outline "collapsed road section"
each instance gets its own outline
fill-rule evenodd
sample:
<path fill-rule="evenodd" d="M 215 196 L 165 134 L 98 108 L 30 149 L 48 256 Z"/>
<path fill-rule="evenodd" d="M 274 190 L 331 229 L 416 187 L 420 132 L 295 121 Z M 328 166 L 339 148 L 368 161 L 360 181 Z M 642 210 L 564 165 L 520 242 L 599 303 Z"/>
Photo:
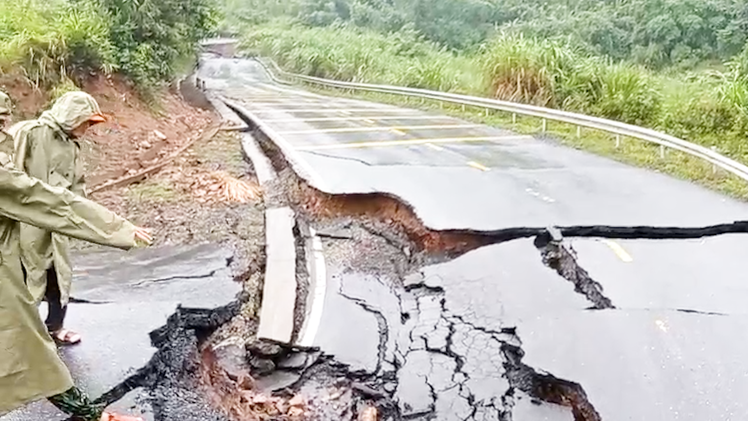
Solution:
<path fill-rule="evenodd" d="M 71 350 L 70 367 L 95 361 L 119 368 L 111 377 L 92 379 L 87 389 L 102 394 L 98 401 L 144 410 L 149 418 L 161 421 L 285 419 L 356 420 L 527 420 L 726 419 L 745 411 L 745 345 L 734 335 L 748 324 L 745 309 L 734 304 L 748 297 L 740 279 L 720 268 L 720 263 L 733 257 L 744 241 L 745 223 L 692 228 L 660 228 L 612 215 L 615 226 L 600 225 L 598 215 L 586 226 L 578 224 L 590 214 L 572 199 L 585 196 L 571 190 L 566 201 L 555 191 L 540 191 L 535 175 L 552 171 L 524 155 L 523 169 L 501 167 L 519 162 L 507 151 L 528 146 L 512 143 L 475 177 L 460 181 L 449 168 L 466 159 L 465 151 L 412 138 L 405 149 L 363 153 L 364 166 L 395 168 L 403 184 L 422 184 L 419 196 L 399 195 L 348 165 L 350 185 L 370 182 L 371 188 L 344 192 L 321 188 L 338 168 L 321 176 L 320 165 L 349 159 L 293 154 L 293 150 L 324 147 L 326 155 L 345 142 L 343 149 L 374 150 L 382 139 L 365 138 L 362 146 L 328 134 L 367 132 L 367 126 L 349 126 L 351 121 L 377 125 L 388 120 L 381 113 L 396 113 L 402 118 L 428 117 L 371 104 L 316 97 L 265 84 L 261 75 L 210 79 L 211 66 L 203 66 L 205 86 L 223 92 L 237 82 L 242 89 L 232 90 L 234 109 L 255 107 L 241 116 L 251 131 L 241 136 L 262 186 L 267 210 L 284 209 L 279 226 L 294 253 L 279 253 L 254 267 L 255 288 L 237 296 L 237 284 L 216 280 L 231 262 L 230 254 L 204 246 L 211 259 L 183 253 L 191 269 L 177 274 L 163 273 L 147 265 L 134 265 L 127 279 L 80 291 L 76 305 L 96 313 L 89 320 L 106 319 L 112 304 L 143 317 L 143 325 L 135 323 L 92 336 L 89 342 L 133 346 L 132 362 L 113 364 L 101 347 L 92 347 L 89 358 L 76 360 L 85 349 Z M 678 258 L 690 262 L 718 256 L 706 265 L 715 273 L 707 287 L 692 282 L 693 275 L 675 267 L 670 274 L 651 262 L 638 279 L 610 275 L 639 268 L 640 251 L 648 247 L 656 258 L 668 254 L 655 244 L 637 239 L 696 238 L 710 235 L 721 237 L 682 241 Z M 452 223 L 456 211 L 472 205 L 492 209 L 503 200 L 523 208 L 529 215 L 514 219 L 505 210 L 469 227 L 464 218 Z M 275 317 L 273 267 L 282 269 L 284 306 L 292 311 L 267 331 L 260 326 Z M 529 206 L 524 198 L 503 199 L 505 191 L 484 173 L 499 174 L 526 188 L 527 196 L 546 204 Z M 428 148 L 439 156 L 419 155 L 418 168 L 441 176 L 430 179 L 402 164 L 414 148 Z M 47 418 L 43 404 L 9 416 L 15 420 Z M 121 259 L 97 258 L 86 271 L 91 277 L 111 272 L 99 262 L 110 260 L 122 268 Z M 194 288 L 180 307 L 168 300 L 177 288 Z M 287 142 L 291 132 L 310 136 L 310 145 Z M 276 174 L 270 176 L 256 163 L 266 155 Z M 727 204 L 720 212 L 738 220 L 737 204 Z M 482 197 L 461 203 L 455 188 Z M 421 130 L 402 124 L 388 137 Z M 576 178 L 569 164 L 551 170 Z M 137 341 L 125 335 L 129 327 L 138 327 Z M 625 239 L 619 243 L 603 243 L 597 238 Z M 647 283 L 633 293 L 628 290 L 640 280 Z M 565 221 L 568 228 L 545 229 Z M 467 139 L 469 133 L 440 139 Z M 299 165 L 317 174 L 309 179 Z M 435 179 L 449 188 L 433 189 Z M 596 190 L 583 182 L 574 188 Z M 542 142 L 530 146 L 542 151 Z"/>
<path fill-rule="evenodd" d="M 743 346 L 729 332 L 745 323 L 745 311 L 733 305 L 733 292 L 745 298 L 747 292 L 729 268 L 747 239 L 730 233 L 745 232 L 744 223 L 709 226 L 719 221 L 744 219 L 745 206 L 683 183 L 535 139 L 512 139 L 510 134 L 484 134 L 460 121 L 358 101 L 325 97 L 273 85 L 250 60 L 207 60 L 200 76 L 208 90 L 224 95 L 253 130 L 252 135 L 276 166 L 284 190 L 299 219 L 311 225 L 321 241 L 325 257 L 326 286 L 320 326 L 312 341 L 325 362 L 305 371 L 292 387 L 300 390 L 324 377 L 327 367 L 344 368 L 351 389 L 367 391 L 356 395 L 377 407 L 381 417 L 420 419 L 670 419 L 703 419 L 743 410 L 740 396 L 748 384 L 720 361 L 736 361 Z M 679 242 L 677 259 L 687 263 L 664 268 L 658 261 L 671 262 L 672 240 L 654 243 L 637 239 L 688 238 L 726 234 L 719 237 Z M 544 233 L 547 225 L 569 225 L 559 231 L 568 239 L 549 243 Z M 714 386 L 711 373 L 718 372 L 733 385 L 728 392 Z M 720 358 L 706 362 L 697 350 L 708 349 Z M 713 272 L 708 279 L 690 268 L 697 265 Z M 684 284 L 700 297 L 681 290 Z M 708 212 L 697 211 L 709 202 Z M 463 168 L 466 162 L 482 165 Z M 614 276 L 620 272 L 639 276 Z M 683 228 L 701 225 L 706 229 Z"/>

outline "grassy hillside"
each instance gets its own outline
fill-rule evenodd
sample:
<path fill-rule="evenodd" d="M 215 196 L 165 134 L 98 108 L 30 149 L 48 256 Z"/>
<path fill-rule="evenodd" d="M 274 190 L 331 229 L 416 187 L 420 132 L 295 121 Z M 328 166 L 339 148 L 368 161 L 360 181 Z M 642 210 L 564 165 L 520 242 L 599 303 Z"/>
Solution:
<path fill-rule="evenodd" d="M 350 81 L 375 82 L 484 96 L 574 111 L 654 128 L 714 149 L 740 161 L 748 163 L 748 46 L 748 0 L 419 0 L 222 0 L 226 18 L 221 24 L 222 31 L 240 36 L 244 50 L 276 59 L 287 70 L 310 75 Z M 596 144 L 572 144 L 711 184 L 726 184 L 731 193 L 748 196 L 748 189 L 736 188 L 734 180 L 715 181 L 710 168 L 693 168 L 693 161 L 661 162 L 646 157 L 652 151 L 604 151 Z"/>
<path fill-rule="evenodd" d="M 248 28 L 243 39 L 243 47 L 257 54 L 273 57 L 286 69 L 301 73 L 344 80 L 377 82 L 472 94 L 571 110 L 656 128 L 718 149 L 738 159 L 748 161 L 744 146 L 748 127 L 746 117 L 748 106 L 748 54 L 744 53 L 727 64 L 724 72 L 708 71 L 674 74 L 659 74 L 642 66 L 591 55 L 567 43 L 508 33 L 495 36 L 478 51 L 455 54 L 425 39 L 414 31 L 381 34 L 374 31 L 348 26 L 308 27 L 293 21 L 281 20 Z"/>
<path fill-rule="evenodd" d="M 145 0 L 136 2 L 128 0 L 3 0 L 0 4 L 0 70 L 4 74 L 14 73 L 22 75 L 36 86 L 46 90 L 59 86 L 69 86 L 69 81 L 79 79 L 96 72 L 120 72 L 143 88 L 152 87 L 173 77 L 183 62 L 194 54 L 198 41 L 213 30 L 217 21 L 217 12 L 211 0 Z"/>

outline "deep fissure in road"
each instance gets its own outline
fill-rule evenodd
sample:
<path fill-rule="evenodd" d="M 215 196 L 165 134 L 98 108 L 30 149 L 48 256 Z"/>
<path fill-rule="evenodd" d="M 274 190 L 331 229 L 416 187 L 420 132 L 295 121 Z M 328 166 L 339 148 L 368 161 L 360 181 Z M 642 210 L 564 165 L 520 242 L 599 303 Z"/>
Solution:
<path fill-rule="evenodd" d="M 328 194 L 313 187 L 296 173 L 276 144 L 257 128 L 253 122 L 234 109 L 252 130 L 252 134 L 270 160 L 280 178 L 279 186 L 285 190 L 286 201 L 296 210 L 298 215 L 309 221 L 353 219 L 373 235 L 380 237 L 407 256 L 412 269 L 428 262 L 449 260 L 481 247 L 523 238 L 534 238 L 544 263 L 574 285 L 576 292 L 585 296 L 592 304 L 592 309 L 613 309 L 613 303 L 604 294 L 602 288 L 578 263 L 572 250 L 563 243 L 562 237 L 590 237 L 628 239 L 680 239 L 748 232 L 748 222 L 744 221 L 699 228 L 636 226 L 626 227 L 605 226 L 537 227 L 517 227 L 490 231 L 456 230 L 437 231 L 427 228 L 416 214 L 412 206 L 393 195 L 382 193 L 352 194 Z M 503 328 L 497 331 L 468 323 L 457 315 L 450 314 L 443 297 L 439 298 L 442 314 L 439 322 L 446 326 L 447 332 L 440 346 L 431 344 L 428 337 L 419 338 L 424 346 L 406 350 L 395 350 L 402 353 L 402 360 L 388 361 L 391 370 L 382 367 L 385 357 L 382 347 L 387 345 L 387 319 L 375 309 L 355 297 L 348 297 L 341 291 L 342 295 L 374 315 L 380 331 L 379 359 L 375 373 L 395 378 L 412 353 L 422 351 L 440 355 L 454 361 L 453 379 L 457 379 L 459 394 L 474 408 L 470 420 L 480 411 L 493 411 L 500 420 L 511 420 L 516 388 L 539 400 L 570 407 L 576 421 L 599 421 L 600 417 L 580 384 L 538 371 L 522 362 L 521 341 L 514 328 Z M 499 347 L 506 376 L 512 388 L 489 402 L 479 401 L 465 385 L 470 377 L 462 369 L 465 357 L 452 349 L 452 342 L 458 325 L 489 336 Z M 425 411 L 407 414 L 399 407 L 397 418 L 435 417 L 438 394 L 433 384 L 427 382 L 433 402 Z M 423 286 L 409 286 L 407 293 L 443 296 L 444 292 Z M 400 316 L 404 322 L 413 316 L 402 309 Z M 333 232 L 328 239 L 346 241 L 345 236 L 338 238 Z"/>
<path fill-rule="evenodd" d="M 573 284 L 576 292 L 585 296 L 593 305 L 592 309 L 598 310 L 603 309 L 611 309 L 615 308 L 610 299 L 604 295 L 603 286 L 599 283 L 591 278 L 588 272 L 578 264 L 575 254 L 564 244 L 559 230 L 554 229 L 550 229 L 543 234 L 537 237 L 534 242 L 536 246 L 540 249 L 544 264 L 557 272 L 560 276 Z"/>
<path fill-rule="evenodd" d="M 394 380 L 411 353 L 422 351 L 443 356 L 454 362 L 452 379 L 459 390 L 459 394 L 473 409 L 468 419 L 474 419 L 480 411 L 494 412 L 499 420 L 511 420 L 511 413 L 514 402 L 512 389 L 517 388 L 539 399 L 573 408 L 577 421 L 597 421 L 596 413 L 579 385 L 544 374 L 539 374 L 533 369 L 521 363 L 519 340 L 513 330 L 496 331 L 467 323 L 458 316 L 449 314 L 444 297 L 438 298 L 442 313 L 441 321 L 449 333 L 441 340 L 423 338 L 423 347 L 396 351 L 402 353 L 402 360 L 387 361 L 386 349 L 391 332 L 384 315 L 364 301 L 345 294 L 341 285 L 339 294 L 361 307 L 376 319 L 380 334 L 376 369 L 371 373 L 347 373 L 350 377 L 357 376 L 362 380 L 378 383 L 385 378 Z M 421 266 L 424 260 L 450 259 L 485 245 L 527 236 L 531 231 L 520 230 L 491 236 L 469 231 L 440 232 L 426 228 L 416 215 L 411 207 L 393 196 L 377 194 L 347 195 L 328 195 L 312 187 L 293 172 L 282 154 L 262 133 L 257 131 L 252 134 L 271 161 L 281 179 L 280 187 L 285 190 L 286 200 L 302 215 L 309 220 L 354 218 L 365 231 L 384 240 L 390 246 L 399 250 L 410 259 L 411 266 Z M 471 375 L 464 369 L 465 357 L 452 348 L 458 325 L 488 336 L 497 343 L 497 358 L 501 358 L 512 387 L 506 393 L 487 402 L 476 397 L 466 384 Z M 427 410 L 407 413 L 402 406 L 392 413 L 394 396 L 390 393 L 387 399 L 381 401 L 396 419 L 430 418 L 436 416 L 436 404 L 439 393 L 431 383 L 426 381 L 433 401 Z M 444 292 L 423 286 L 411 287 L 403 293 L 418 295 L 421 291 L 438 297 Z M 401 311 L 400 317 L 409 317 L 407 312 Z M 329 236 L 334 239 L 337 234 L 333 233 Z"/>

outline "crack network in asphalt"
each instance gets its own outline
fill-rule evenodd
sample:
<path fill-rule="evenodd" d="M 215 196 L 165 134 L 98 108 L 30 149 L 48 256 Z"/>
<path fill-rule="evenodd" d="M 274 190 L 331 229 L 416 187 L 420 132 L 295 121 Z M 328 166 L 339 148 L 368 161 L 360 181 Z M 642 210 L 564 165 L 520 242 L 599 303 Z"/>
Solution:
<path fill-rule="evenodd" d="M 600 415 L 588 398 L 582 385 L 539 370 L 525 363 L 521 337 L 516 326 L 488 327 L 469 322 L 464 315 L 451 313 L 444 289 L 420 284 L 407 286 L 403 292 L 394 292 L 400 309 L 400 315 L 385 314 L 364 299 L 343 294 L 342 283 L 338 293 L 376 318 L 379 334 L 377 377 L 392 376 L 391 372 L 382 373 L 391 337 L 403 336 L 397 330 L 406 329 L 407 344 L 397 340 L 394 344 L 394 377 L 398 379 L 398 390 L 402 384 L 401 376 L 426 355 L 428 359 L 427 367 L 412 376 L 422 380 L 428 402 L 413 406 L 395 390 L 393 399 L 400 400 L 398 419 L 432 419 L 439 416 L 440 401 L 448 395 L 458 397 L 462 402 L 450 405 L 465 420 L 475 420 L 490 411 L 499 421 L 511 421 L 518 389 L 539 400 L 569 407 L 576 421 L 600 421 Z M 290 200 L 298 211 L 312 220 L 318 217 L 334 217 L 370 218 L 387 224 L 410 241 L 416 253 L 445 253 L 451 258 L 484 246 L 525 238 L 534 238 L 544 263 L 574 285 L 576 292 L 585 296 L 592 304 L 592 309 L 614 309 L 614 304 L 603 294 L 603 288 L 579 265 L 573 252 L 563 244 L 562 237 L 625 239 L 693 239 L 735 233 L 748 233 L 748 220 L 702 227 L 608 226 L 601 225 L 550 228 L 540 227 L 513 227 L 489 231 L 467 230 L 433 230 L 424 225 L 411 205 L 401 198 L 388 193 L 346 194 L 329 194 L 319 190 L 297 175 L 279 147 L 264 133 L 257 131 L 257 124 L 234 107 L 228 105 L 246 122 L 280 174 L 285 171 L 287 188 L 290 192 Z M 469 368 L 469 364 L 488 364 L 498 362 L 499 367 L 490 372 L 486 379 L 504 381 L 508 385 L 492 397 L 481 396 L 470 384 L 479 380 Z M 379 232 L 371 231 L 373 235 L 380 235 L 393 246 L 400 247 L 400 243 Z M 487 352 L 487 357 L 473 361 L 473 352 Z M 414 306 L 406 308 L 409 301 L 415 302 Z M 367 165 L 371 164 L 355 159 L 349 159 Z M 439 378 L 445 371 L 448 379 Z"/>

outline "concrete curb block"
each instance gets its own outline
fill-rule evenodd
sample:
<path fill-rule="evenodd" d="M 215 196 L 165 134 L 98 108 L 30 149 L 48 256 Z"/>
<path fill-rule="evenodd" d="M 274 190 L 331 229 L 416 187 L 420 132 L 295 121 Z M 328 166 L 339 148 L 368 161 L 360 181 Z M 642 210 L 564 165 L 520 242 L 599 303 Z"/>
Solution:
<path fill-rule="evenodd" d="M 296 342 L 296 345 L 303 347 L 312 347 L 321 323 L 327 286 L 326 267 L 321 239 L 313 228 L 309 227 L 309 231 L 305 246 L 307 266 L 310 282 L 307 300 L 307 312 Z"/>
<path fill-rule="evenodd" d="M 249 126 L 235 113 L 227 106 L 225 102 L 208 92 L 206 92 L 205 96 L 208 101 L 222 118 L 224 122 L 223 130 L 232 131 L 245 131 L 249 130 Z"/>
<path fill-rule="evenodd" d="M 243 133 L 241 136 L 241 144 L 244 154 L 252 162 L 256 175 L 261 186 L 266 192 L 269 187 L 268 183 L 269 183 L 277 178 L 277 176 L 268 157 L 263 153 L 253 136 L 249 133 Z"/>
<path fill-rule="evenodd" d="M 295 224 L 295 214 L 289 207 L 267 209 L 265 221 L 266 227 L 266 267 L 262 301 L 258 331 L 257 335 L 259 339 L 265 339 L 281 343 L 291 343 L 294 328 L 295 308 L 297 283 L 296 274 L 296 257 L 295 238 L 293 232 Z"/>
<path fill-rule="evenodd" d="M 294 327 L 297 283 L 296 274 L 296 248 L 293 230 L 296 224 L 295 215 L 292 209 L 288 207 L 267 208 L 265 212 L 265 238 L 266 264 L 262 300 L 259 319 L 258 338 L 280 343 L 291 343 Z M 253 136 L 244 132 L 241 137 L 241 145 L 244 155 L 251 161 L 261 186 L 266 192 L 269 187 L 269 183 L 278 178 L 270 161 L 263 153 Z M 208 93 L 208 98 L 225 121 L 240 121 L 244 128 L 248 128 L 245 122 L 227 106 Z"/>
<path fill-rule="evenodd" d="M 283 218 L 288 217 L 282 212 L 291 212 L 291 219 L 294 215 L 290 208 L 278 208 L 265 210 L 266 244 L 267 263 L 265 270 L 265 283 L 263 291 L 258 338 L 267 339 L 288 344 L 291 340 L 296 302 L 296 261 L 286 259 L 290 253 L 275 249 L 277 245 L 292 249 L 294 257 L 296 251 L 295 244 L 289 243 L 288 238 L 293 238 L 293 224 L 284 223 Z M 322 241 L 311 227 L 304 233 L 305 241 L 304 245 L 309 276 L 309 294 L 306 299 L 306 313 L 295 345 L 307 347 L 312 346 L 320 326 L 324 306 L 327 283 L 326 267 L 322 247 Z M 255 138 L 250 133 L 243 133 L 242 138 L 242 147 L 244 154 L 253 164 L 257 178 L 264 191 L 268 191 L 271 182 L 278 178 L 269 159 L 262 151 Z M 211 95 L 207 95 L 212 101 L 222 103 L 215 108 L 222 115 L 230 115 L 239 120 L 248 128 L 245 122 L 222 101 L 228 101 L 222 98 L 218 101 Z M 256 117 L 247 111 L 246 116 L 258 125 L 257 129 L 269 135 Z M 288 280 L 289 273 L 293 273 L 293 295 Z M 240 105 L 232 102 L 231 107 L 245 111 Z M 270 256 L 278 252 L 279 257 Z M 282 264 L 286 268 L 277 268 Z M 289 331 L 289 317 L 291 322 Z"/>

